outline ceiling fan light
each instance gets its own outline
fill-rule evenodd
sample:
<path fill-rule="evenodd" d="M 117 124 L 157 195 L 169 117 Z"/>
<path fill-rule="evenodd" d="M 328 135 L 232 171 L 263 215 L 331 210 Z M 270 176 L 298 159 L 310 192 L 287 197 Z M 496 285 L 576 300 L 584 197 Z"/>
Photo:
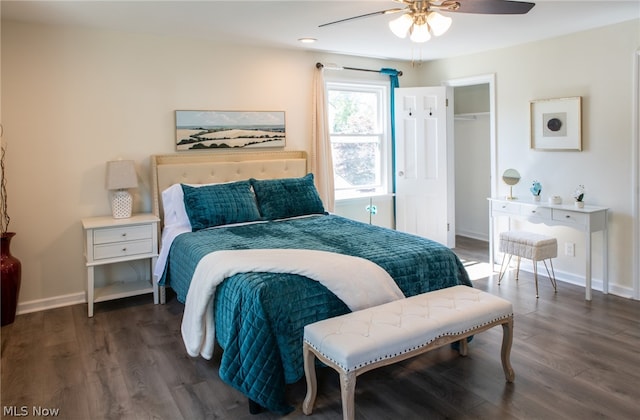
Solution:
<path fill-rule="evenodd" d="M 411 30 L 411 34 L 410 39 L 414 42 L 419 43 L 423 43 L 428 41 L 432 38 L 429 32 L 429 27 L 426 23 L 424 24 L 414 24 Z"/>
<path fill-rule="evenodd" d="M 452 23 L 452 19 L 439 13 L 433 11 L 428 14 L 427 18 L 427 22 L 430 27 L 432 32 L 434 36 L 439 36 L 445 33 L 450 27 Z"/>
<path fill-rule="evenodd" d="M 394 34 L 400 38 L 405 38 L 407 35 L 412 24 L 413 24 L 413 20 L 411 16 L 407 14 L 403 14 L 403 15 L 389 22 L 389 28 Z"/>

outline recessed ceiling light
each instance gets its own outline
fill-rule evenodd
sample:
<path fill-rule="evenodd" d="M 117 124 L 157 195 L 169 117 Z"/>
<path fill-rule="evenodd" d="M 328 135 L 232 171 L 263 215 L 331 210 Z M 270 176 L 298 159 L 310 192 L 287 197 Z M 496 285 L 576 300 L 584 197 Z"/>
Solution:
<path fill-rule="evenodd" d="M 317 41 L 317 39 L 308 37 L 303 37 L 305 38 L 299 38 L 298 41 L 304 43 L 313 43 Z"/>

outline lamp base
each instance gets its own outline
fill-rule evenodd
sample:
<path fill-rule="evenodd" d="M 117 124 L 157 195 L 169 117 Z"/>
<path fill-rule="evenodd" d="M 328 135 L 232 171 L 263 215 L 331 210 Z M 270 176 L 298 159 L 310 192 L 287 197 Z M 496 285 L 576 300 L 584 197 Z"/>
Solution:
<path fill-rule="evenodd" d="M 132 202 L 133 202 L 131 194 L 125 190 L 118 190 L 113 192 L 111 205 L 113 218 L 118 219 L 131 217 L 132 211 Z"/>

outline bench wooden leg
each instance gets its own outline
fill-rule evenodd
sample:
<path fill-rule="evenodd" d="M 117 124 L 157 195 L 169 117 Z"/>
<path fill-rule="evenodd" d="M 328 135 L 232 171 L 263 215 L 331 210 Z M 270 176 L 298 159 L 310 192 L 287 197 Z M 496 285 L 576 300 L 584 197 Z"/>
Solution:
<path fill-rule="evenodd" d="M 315 356 L 307 343 L 303 343 L 303 361 L 307 387 L 307 393 L 304 400 L 302 409 L 305 415 L 311 415 L 317 394 L 317 385 L 315 365 Z"/>
<path fill-rule="evenodd" d="M 468 338 L 466 337 L 461 340 L 459 340 L 459 354 L 462 356 L 466 357 L 468 354 Z"/>
<path fill-rule="evenodd" d="M 355 395 L 356 376 L 355 372 L 340 372 L 341 395 L 343 412 L 343 420 L 353 420 L 355 417 Z"/>
<path fill-rule="evenodd" d="M 510 353 L 512 345 L 513 337 L 513 316 L 506 323 L 502 324 L 503 330 L 503 338 L 501 352 L 501 356 L 502 364 L 506 379 L 509 382 L 513 382 L 515 378 L 515 374 L 510 362 Z"/>

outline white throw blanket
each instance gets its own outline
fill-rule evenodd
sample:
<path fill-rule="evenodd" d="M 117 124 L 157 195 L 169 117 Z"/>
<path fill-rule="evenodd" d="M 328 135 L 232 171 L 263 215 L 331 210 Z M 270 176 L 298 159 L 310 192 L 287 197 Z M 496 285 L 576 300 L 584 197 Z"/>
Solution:
<path fill-rule="evenodd" d="M 385 270 L 369 260 L 330 252 L 298 249 L 254 249 L 250 250 L 228 250 L 212 252 L 203 258 L 196 267 L 186 299 L 181 329 L 183 338 L 188 354 L 195 357 L 199 354 L 206 359 L 212 359 L 215 341 L 214 318 L 214 299 L 216 287 L 226 278 L 239 273 L 256 272 L 287 273 L 301 275 L 320 282 L 338 297 L 353 311 L 393 301 L 404 297 L 403 293 Z"/>

